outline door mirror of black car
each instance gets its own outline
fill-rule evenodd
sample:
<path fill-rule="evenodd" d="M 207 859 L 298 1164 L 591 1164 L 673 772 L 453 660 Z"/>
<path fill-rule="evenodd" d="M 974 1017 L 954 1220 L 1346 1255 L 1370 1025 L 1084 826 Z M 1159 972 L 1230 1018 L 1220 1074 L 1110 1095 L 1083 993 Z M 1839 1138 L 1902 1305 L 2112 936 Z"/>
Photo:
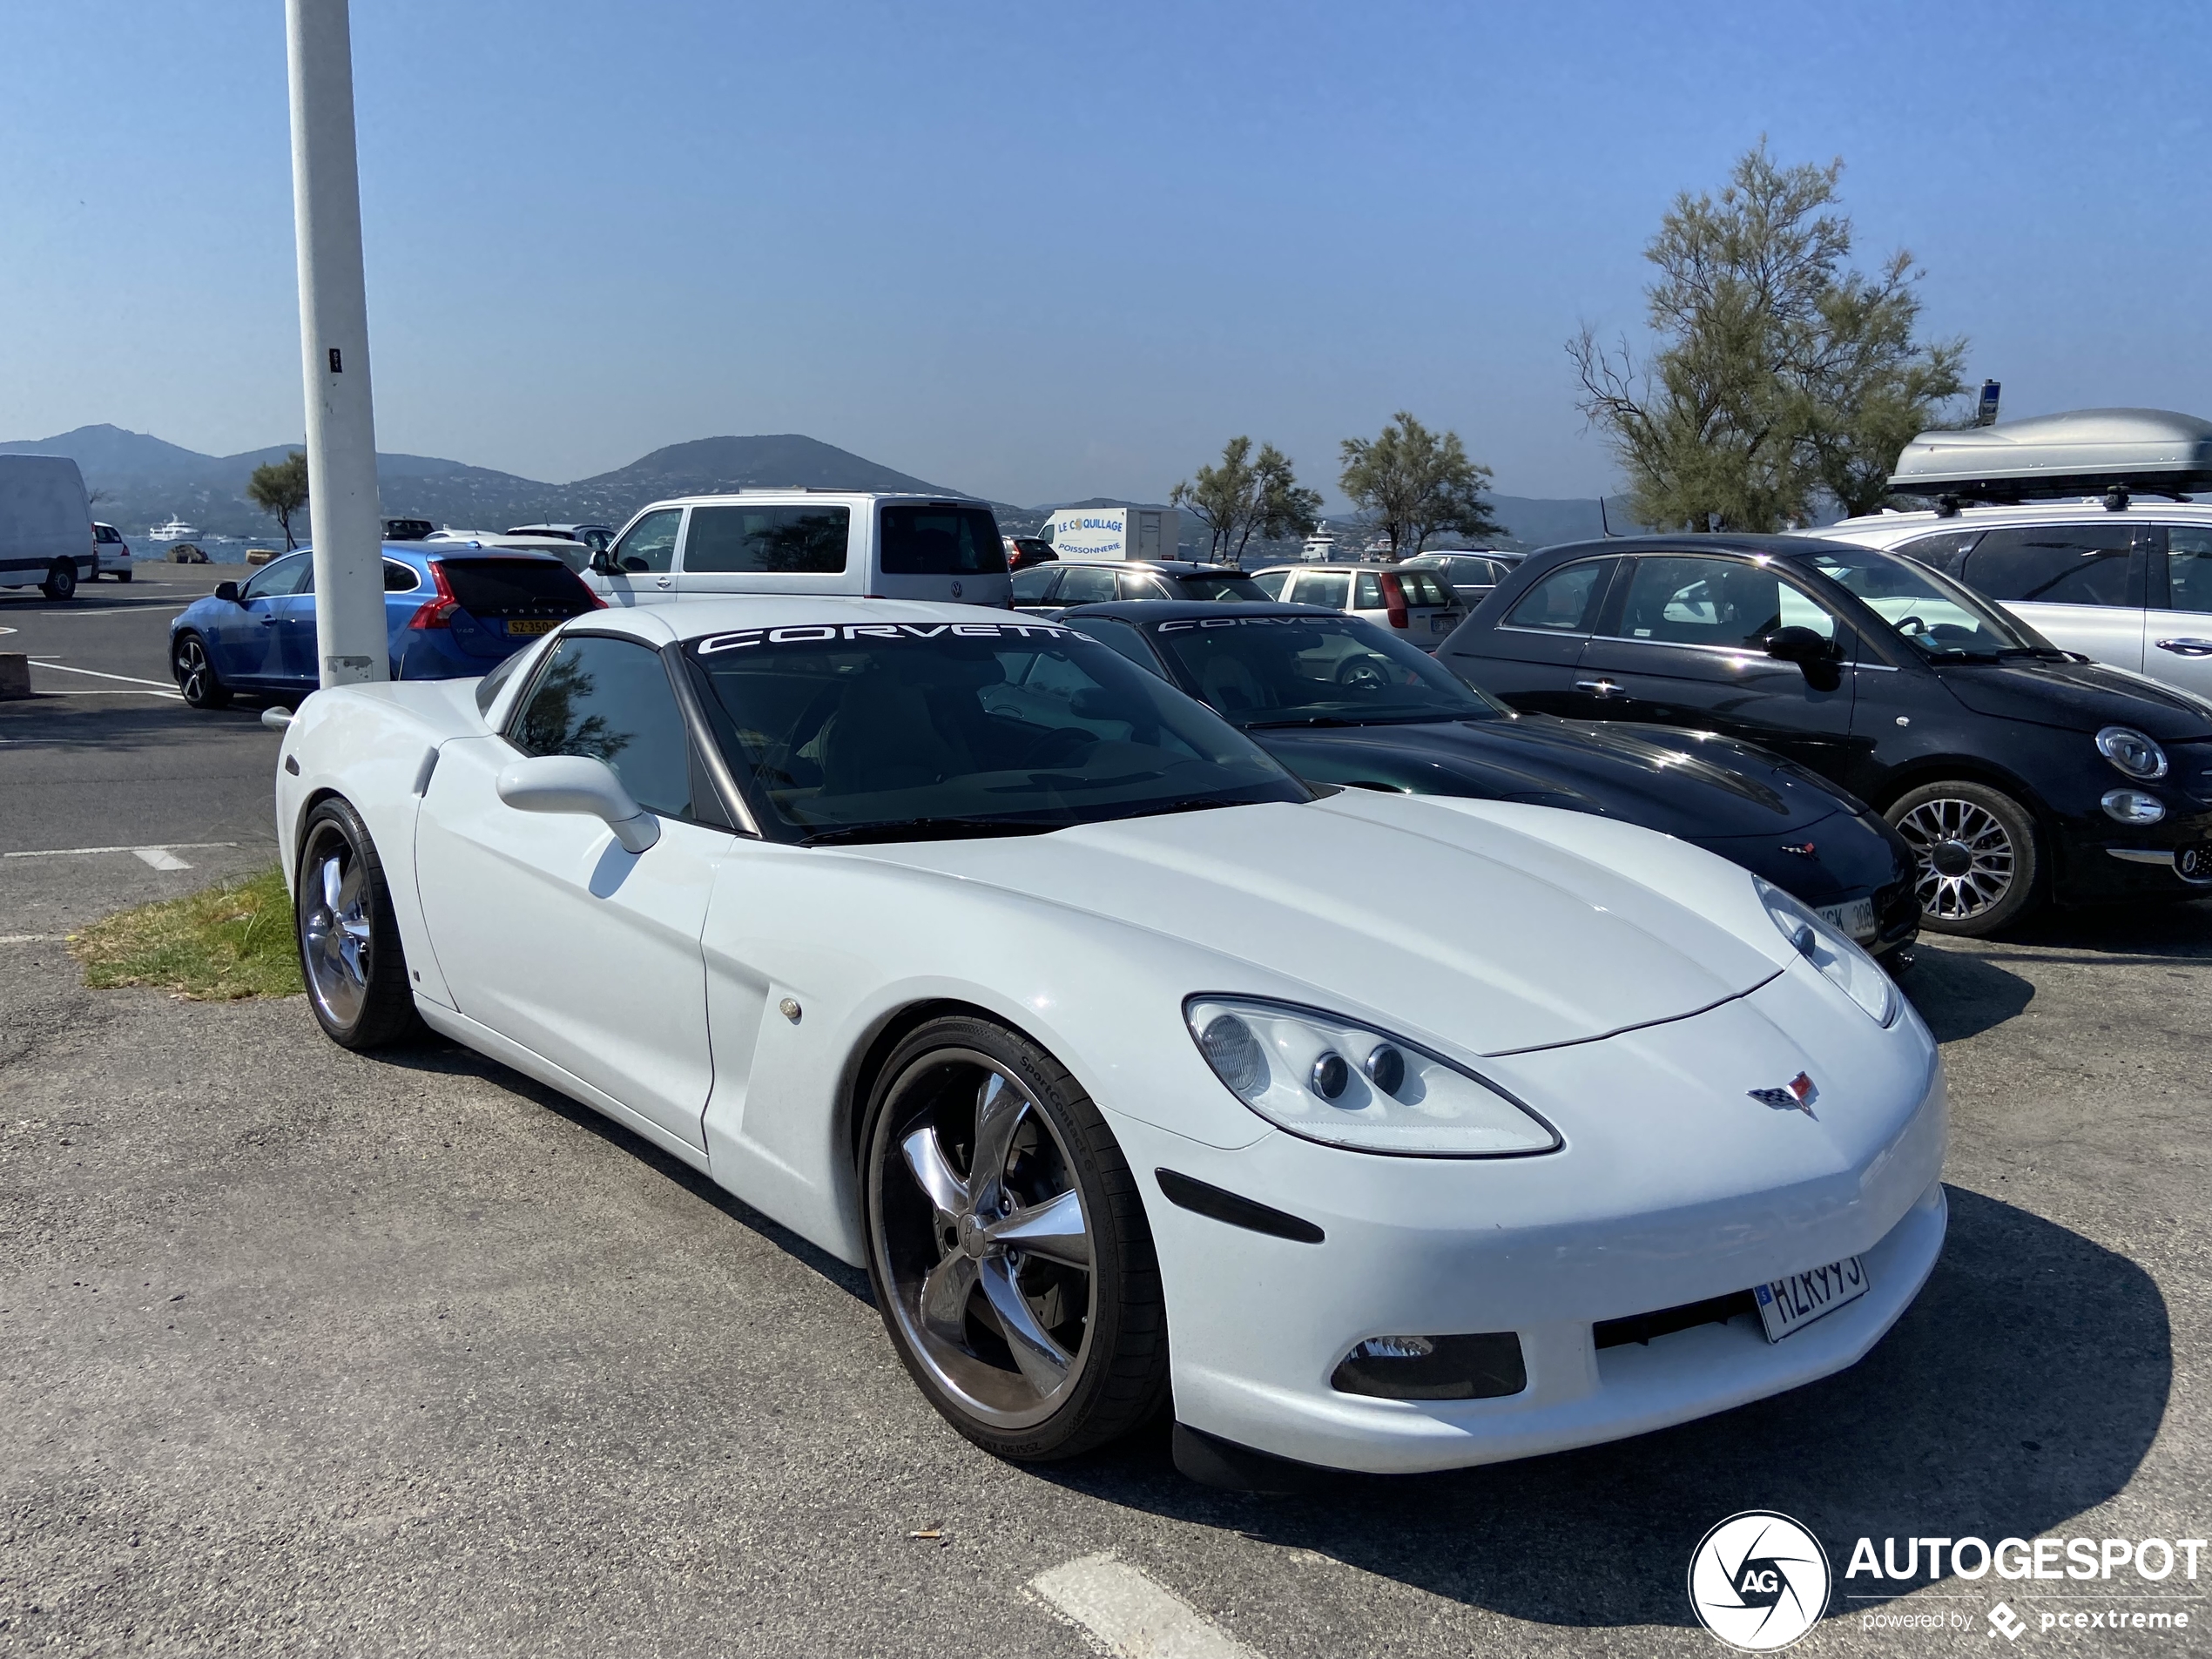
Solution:
<path fill-rule="evenodd" d="M 235 582 L 226 581 L 218 584 L 213 590 L 213 597 L 219 600 L 242 604 L 239 586 Z"/>
<path fill-rule="evenodd" d="M 1829 664 L 1836 660 L 1836 648 L 1829 638 L 1805 626 L 1790 625 L 1780 628 L 1768 637 L 1765 642 L 1766 653 L 1771 658 L 1806 666 Z"/>

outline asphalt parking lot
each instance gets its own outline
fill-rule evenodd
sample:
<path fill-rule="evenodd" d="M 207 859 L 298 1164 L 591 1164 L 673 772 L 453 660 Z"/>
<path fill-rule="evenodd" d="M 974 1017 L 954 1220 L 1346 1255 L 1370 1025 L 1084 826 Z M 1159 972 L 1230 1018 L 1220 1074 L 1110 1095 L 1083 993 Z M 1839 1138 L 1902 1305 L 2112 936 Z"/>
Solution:
<path fill-rule="evenodd" d="M 1953 1103 L 1950 1244 L 1926 1291 L 1872 1356 L 1827 1382 L 1696 1425 L 1585 1452 L 1413 1480 L 1344 1478 L 1306 1497 L 1262 1500 L 1192 1486 L 1170 1467 L 1164 1431 L 1068 1467 L 1028 1471 L 991 1460 L 944 1428 L 898 1366 L 860 1274 L 826 1258 L 623 1132 L 510 1072 L 442 1043 L 365 1060 L 327 1044 L 299 1001 L 217 1005 L 81 988 L 62 935 L 105 912 L 267 862 L 270 734 L 250 710 L 202 716 L 162 693 L 165 618 L 228 572 L 195 569 L 89 588 L 73 608 L 0 592 L 0 645 L 40 657 L 31 701 L 0 704 L 0 1653 L 1082 1654 L 1098 1650 L 1047 1595 L 1056 1570 L 1110 1552 L 1206 1621 L 1152 1650 L 1266 1656 L 1714 1653 L 1683 1589 L 1691 1548 L 1714 1522 L 1749 1507 L 1785 1512 L 1823 1539 L 1839 1577 L 1831 1615 L 1801 1652 L 1895 1653 L 1993 1641 L 1984 1615 L 2000 1595 L 2031 1622 L 2019 1649 L 2212 1652 L 2212 1561 L 2155 1585 L 1946 1581 L 1905 1595 L 1840 1576 L 1856 1538 L 2212 1536 L 2212 1234 L 2205 1201 L 2212 1170 L 2212 906 L 2044 921 L 2019 940 L 1927 946 L 1906 988 L 1944 1043 Z M 2042 1630 L 2037 1616 L 2128 1590 L 2192 1614 L 2186 1635 Z M 1865 1629 L 1874 1611 L 1962 1613 L 1964 1630 Z"/>

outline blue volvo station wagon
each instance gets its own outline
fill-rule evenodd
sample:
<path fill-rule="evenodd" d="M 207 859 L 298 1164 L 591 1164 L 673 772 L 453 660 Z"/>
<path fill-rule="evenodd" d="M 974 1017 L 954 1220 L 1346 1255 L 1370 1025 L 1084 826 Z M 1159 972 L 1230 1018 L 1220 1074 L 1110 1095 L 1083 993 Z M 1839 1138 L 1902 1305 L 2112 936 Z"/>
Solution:
<path fill-rule="evenodd" d="M 390 675 L 395 679 L 475 678 L 570 617 L 602 606 L 598 599 L 562 560 L 540 553 L 477 549 L 474 544 L 387 543 L 382 548 Z M 170 651 L 172 670 L 185 701 L 194 708 L 219 709 L 238 691 L 285 700 L 303 698 L 320 685 L 311 552 L 304 549 L 266 564 L 242 585 L 226 582 L 172 620 Z"/>

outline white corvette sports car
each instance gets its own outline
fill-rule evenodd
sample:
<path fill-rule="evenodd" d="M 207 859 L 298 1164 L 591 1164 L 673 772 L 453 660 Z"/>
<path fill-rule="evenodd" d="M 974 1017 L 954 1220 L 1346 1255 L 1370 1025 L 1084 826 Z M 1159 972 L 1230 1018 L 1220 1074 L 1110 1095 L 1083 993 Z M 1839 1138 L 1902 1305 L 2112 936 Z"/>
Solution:
<path fill-rule="evenodd" d="M 1339 1469 L 1422 1471 L 1544 1453 L 1687 1420 L 1835 1372 L 1864 1355 L 1912 1302 L 1942 1246 L 1946 1095 L 1932 1038 L 1876 964 L 1792 900 L 1688 844 L 1595 817 L 1513 804 L 1310 789 L 1215 715 L 1078 633 L 1005 611 L 882 601 L 761 597 L 587 613 L 481 681 L 371 685 L 311 696 L 286 732 L 275 805 L 314 1015 L 337 1042 L 372 1048 L 422 1022 L 611 1116 L 844 1260 L 868 1267 L 889 1334 L 918 1385 L 959 1431 L 1004 1456 L 1053 1459 L 1103 1443 L 1171 1400 L 1186 1467 L 1257 1452 Z M 1318 849 L 1334 869 L 1395 870 L 1439 900 L 1422 915 L 1310 880 Z"/>

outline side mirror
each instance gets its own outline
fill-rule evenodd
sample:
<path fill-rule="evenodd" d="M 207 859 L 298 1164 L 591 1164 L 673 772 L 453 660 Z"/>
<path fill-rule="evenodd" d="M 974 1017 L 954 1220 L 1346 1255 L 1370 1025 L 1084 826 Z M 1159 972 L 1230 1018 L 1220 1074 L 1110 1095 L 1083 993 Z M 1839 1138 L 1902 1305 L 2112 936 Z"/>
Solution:
<path fill-rule="evenodd" d="M 213 598 L 235 604 L 242 604 L 239 586 L 235 582 L 226 581 L 218 584 L 213 590 Z"/>
<path fill-rule="evenodd" d="M 1774 658 L 1804 666 L 1826 664 L 1836 660 L 1836 651 L 1831 641 L 1811 629 L 1798 625 L 1790 625 L 1779 629 L 1767 637 L 1765 644 L 1766 654 Z"/>
<path fill-rule="evenodd" d="M 661 835 L 658 818 L 638 806 L 605 762 L 587 757 L 555 755 L 520 759 L 503 768 L 496 779 L 496 790 L 503 803 L 519 811 L 596 816 L 604 821 L 626 851 L 639 854 L 654 846 Z"/>
<path fill-rule="evenodd" d="M 593 553 L 589 563 L 589 570 L 593 573 L 606 576 L 618 575 L 619 571 L 610 553 L 604 550 Z"/>

